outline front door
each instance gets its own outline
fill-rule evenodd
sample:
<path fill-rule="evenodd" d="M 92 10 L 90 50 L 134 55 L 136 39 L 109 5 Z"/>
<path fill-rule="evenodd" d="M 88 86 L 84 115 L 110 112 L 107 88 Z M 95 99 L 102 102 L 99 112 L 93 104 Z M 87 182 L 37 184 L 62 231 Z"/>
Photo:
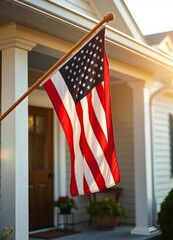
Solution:
<path fill-rule="evenodd" d="M 52 128 L 53 124 L 52 115 L 52 110 L 50 109 L 29 106 L 29 117 L 28 121 L 29 127 L 29 226 L 30 230 L 43 228 L 48 227 L 53 225 L 53 205 L 52 207 L 53 199 L 53 159 Z"/>

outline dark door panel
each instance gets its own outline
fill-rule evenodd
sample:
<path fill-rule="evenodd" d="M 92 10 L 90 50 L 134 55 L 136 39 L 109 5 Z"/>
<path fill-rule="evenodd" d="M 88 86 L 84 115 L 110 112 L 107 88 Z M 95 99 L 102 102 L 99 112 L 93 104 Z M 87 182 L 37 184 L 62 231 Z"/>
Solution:
<path fill-rule="evenodd" d="M 52 115 L 52 110 L 45 108 L 33 107 L 29 106 L 29 117 L 28 121 L 29 127 L 29 222 L 30 230 L 43 228 L 53 225 L 53 209 L 52 205 L 53 201 L 53 177 L 50 178 L 50 173 L 53 173 L 53 157 L 52 128 L 53 124 Z"/>

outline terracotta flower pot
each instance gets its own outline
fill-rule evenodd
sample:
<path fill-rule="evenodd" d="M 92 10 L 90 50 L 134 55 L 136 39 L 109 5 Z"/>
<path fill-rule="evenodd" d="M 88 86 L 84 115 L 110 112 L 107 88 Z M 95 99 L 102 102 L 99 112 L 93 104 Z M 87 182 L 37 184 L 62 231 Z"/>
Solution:
<path fill-rule="evenodd" d="M 110 230 L 116 227 L 119 223 L 120 218 L 115 216 L 110 216 L 106 215 L 102 217 L 97 216 L 93 219 L 95 219 L 95 222 L 97 226 L 100 230 Z"/>

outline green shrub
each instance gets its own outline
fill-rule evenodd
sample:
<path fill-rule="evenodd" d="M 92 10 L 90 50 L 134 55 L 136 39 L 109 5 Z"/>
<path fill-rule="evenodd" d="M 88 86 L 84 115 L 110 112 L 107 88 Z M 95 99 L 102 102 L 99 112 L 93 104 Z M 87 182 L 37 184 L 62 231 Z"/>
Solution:
<path fill-rule="evenodd" d="M 173 188 L 168 194 L 167 196 L 161 204 L 160 212 L 158 214 L 158 223 L 160 227 L 160 229 L 164 238 L 167 239 L 173 239 Z"/>

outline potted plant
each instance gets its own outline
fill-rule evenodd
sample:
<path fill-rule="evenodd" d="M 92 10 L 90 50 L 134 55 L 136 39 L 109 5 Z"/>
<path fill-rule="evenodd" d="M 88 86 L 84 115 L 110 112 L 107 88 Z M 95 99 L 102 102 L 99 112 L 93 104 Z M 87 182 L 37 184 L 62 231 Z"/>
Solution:
<path fill-rule="evenodd" d="M 124 207 L 119 203 L 118 203 L 114 200 L 107 198 L 104 199 L 100 201 L 96 201 L 92 202 L 88 208 L 87 207 L 87 212 L 93 217 L 97 225 L 100 229 L 106 230 L 114 228 L 119 223 L 120 217 L 126 217 L 126 213 Z"/>
<path fill-rule="evenodd" d="M 58 200 L 54 202 L 54 207 L 58 207 L 59 208 L 61 213 L 66 214 L 67 214 L 71 213 L 71 209 L 73 208 L 77 209 L 77 205 L 74 199 L 69 197 L 70 196 L 59 196 Z"/>
<path fill-rule="evenodd" d="M 161 204 L 160 212 L 158 214 L 158 221 L 157 221 L 160 227 L 160 229 L 162 233 L 162 239 L 164 239 L 168 240 L 168 239 L 172 240 L 173 238 L 173 188 L 168 194 L 164 200 Z"/>

